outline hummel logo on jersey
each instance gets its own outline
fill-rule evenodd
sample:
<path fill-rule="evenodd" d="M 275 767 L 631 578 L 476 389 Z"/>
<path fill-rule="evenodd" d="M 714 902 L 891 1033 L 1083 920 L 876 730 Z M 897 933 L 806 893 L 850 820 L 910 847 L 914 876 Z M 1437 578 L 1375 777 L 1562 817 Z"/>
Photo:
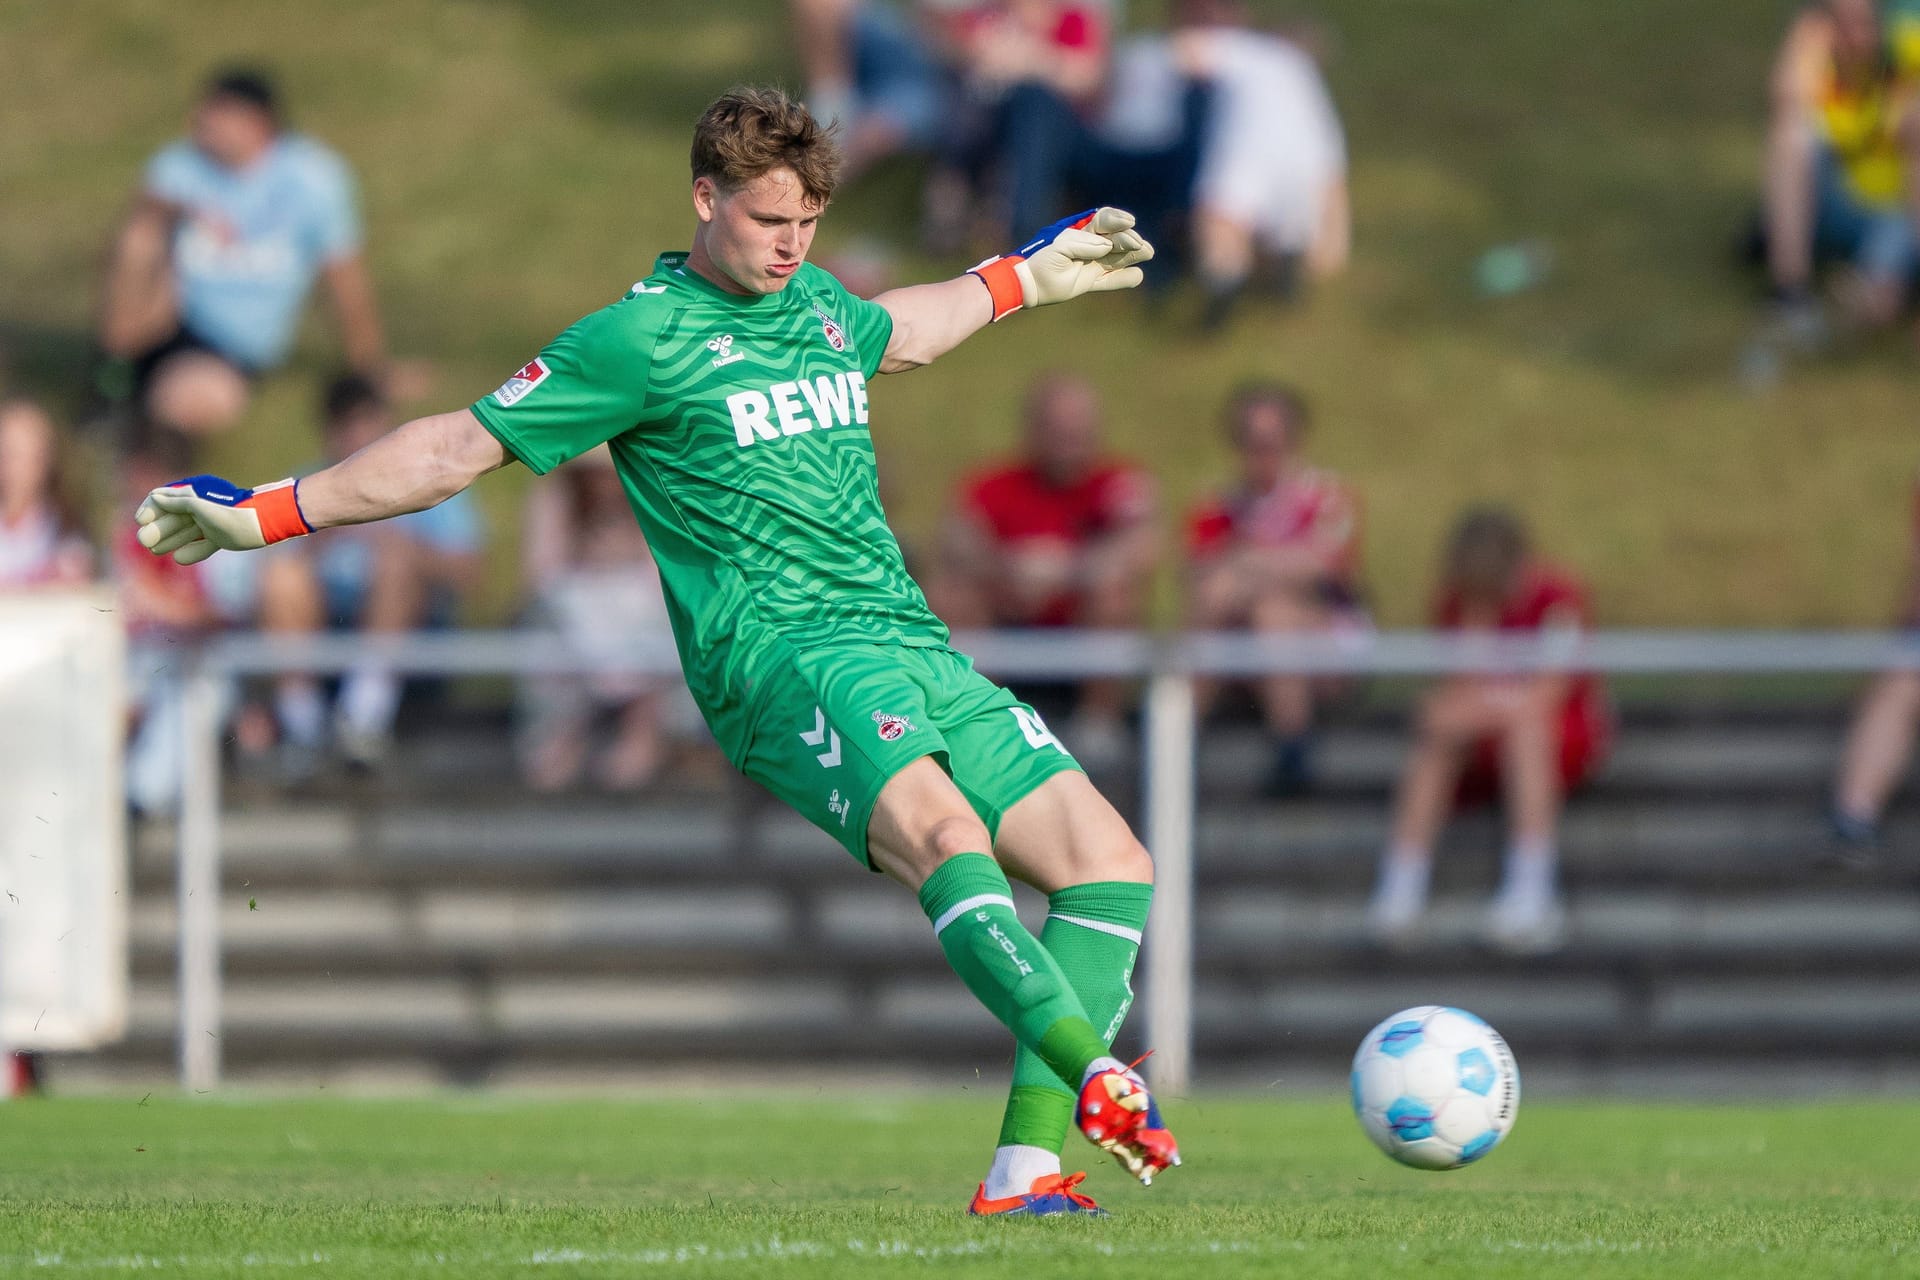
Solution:
<path fill-rule="evenodd" d="M 760 440 L 770 441 L 811 431 L 869 422 L 869 403 L 865 378 L 857 369 L 830 375 L 821 375 L 809 381 L 791 381 L 774 384 L 764 391 L 750 390 L 730 394 L 726 399 L 739 446 L 746 447 Z"/>
<path fill-rule="evenodd" d="M 841 740 L 837 732 L 829 727 L 825 719 L 823 709 L 817 707 L 814 728 L 810 731 L 803 731 L 798 735 L 806 746 L 813 748 L 826 746 L 827 750 L 815 758 L 823 768 L 836 768 L 842 763 Z"/>
<path fill-rule="evenodd" d="M 549 377 L 550 371 L 541 359 L 536 358 L 518 371 L 493 393 L 495 400 L 503 407 L 510 407 L 524 398 Z"/>
<path fill-rule="evenodd" d="M 725 334 L 708 341 L 705 345 L 708 350 L 715 353 L 715 358 L 712 363 L 714 367 L 721 367 L 744 358 L 744 353 L 733 353 L 732 348 L 735 340 L 733 335 Z"/>

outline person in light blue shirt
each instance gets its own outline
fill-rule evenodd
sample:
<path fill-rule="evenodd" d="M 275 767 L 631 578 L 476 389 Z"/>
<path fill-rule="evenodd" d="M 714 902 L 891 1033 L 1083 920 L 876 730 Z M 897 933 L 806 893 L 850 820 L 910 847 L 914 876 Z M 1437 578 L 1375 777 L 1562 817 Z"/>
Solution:
<path fill-rule="evenodd" d="M 305 302 L 316 279 L 324 279 L 333 302 L 348 363 L 359 373 L 378 376 L 385 362 L 384 339 L 364 257 L 353 180 L 344 162 L 322 144 L 283 129 L 278 97 L 270 81 L 255 71 L 228 71 L 211 79 L 192 113 L 190 137 L 167 145 L 149 161 L 139 194 L 114 243 L 100 314 L 99 342 L 107 356 L 127 363 L 138 407 L 152 423 L 199 437 L 229 427 L 246 410 L 252 377 L 284 362 L 298 328 Z"/>
<path fill-rule="evenodd" d="M 461 493 L 437 505 L 381 524 L 344 527 L 261 556 L 252 608 L 262 629 L 281 634 L 310 634 L 326 630 L 374 635 L 453 626 L 461 600 L 479 583 L 483 570 L 485 527 L 472 493 Z M 371 645 L 365 658 L 343 676 L 332 712 L 331 733 L 335 750 L 349 765 L 373 767 L 388 751 L 401 693 L 401 682 Z M 325 463 L 337 463 L 387 433 L 394 424 L 390 407 L 376 385 L 351 373 L 334 380 L 323 397 Z M 293 674 L 277 680 L 275 698 L 283 771 L 294 780 L 316 769 L 329 732 L 328 712 L 319 681 Z"/>

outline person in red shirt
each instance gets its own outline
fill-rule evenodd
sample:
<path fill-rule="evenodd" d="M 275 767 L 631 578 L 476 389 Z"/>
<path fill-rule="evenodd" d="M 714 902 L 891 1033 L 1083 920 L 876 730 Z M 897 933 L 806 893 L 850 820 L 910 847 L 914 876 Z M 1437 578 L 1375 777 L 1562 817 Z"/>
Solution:
<path fill-rule="evenodd" d="M 1239 459 L 1240 474 L 1232 488 L 1198 505 L 1188 515 L 1186 536 L 1190 575 L 1189 620 L 1201 630 L 1248 629 L 1265 632 L 1313 632 L 1370 626 L 1359 595 L 1360 515 L 1358 499 L 1338 476 L 1306 463 L 1301 446 L 1310 419 L 1307 405 L 1293 388 L 1261 382 L 1240 388 L 1227 404 L 1226 427 Z M 1311 786 L 1311 735 L 1315 704 L 1338 686 L 1303 676 L 1271 676 L 1256 682 L 1255 693 L 1276 748 L 1267 790 L 1276 794 L 1298 794 Z M 1210 682 L 1199 690 L 1203 706 L 1216 691 Z"/>
<path fill-rule="evenodd" d="M 1156 501 L 1152 479 L 1139 467 L 1104 454 L 1100 402 L 1091 384 L 1078 377 L 1054 373 L 1037 379 L 1026 398 L 1024 456 L 967 478 L 941 539 L 939 568 L 928 590 L 935 611 L 952 627 L 1139 627 L 1144 623 L 1151 576 L 1158 554 L 1154 525 Z M 1117 754 L 1124 746 L 1125 685 L 1111 681 L 1088 681 L 1081 689 L 1070 747 L 1091 758 Z"/>
<path fill-rule="evenodd" d="M 1506 801 L 1509 836 L 1503 881 L 1488 914 L 1490 940 L 1515 951 L 1544 951 L 1557 946 L 1565 924 L 1558 892 L 1556 833 L 1563 796 L 1592 777 L 1607 755 L 1612 733 L 1611 713 L 1602 684 L 1592 674 L 1546 673 L 1449 676 L 1428 692 L 1420 706 L 1416 738 L 1399 785 L 1392 834 L 1369 911 L 1369 927 L 1386 941 L 1402 939 L 1416 926 L 1425 905 L 1434 846 L 1457 800 L 1501 796 Z M 1539 632 L 1584 630 L 1590 623 L 1586 591 L 1573 575 L 1533 556 L 1521 522 L 1501 508 L 1481 508 L 1467 512 L 1452 535 L 1433 621 L 1439 628 L 1458 631 Z"/>

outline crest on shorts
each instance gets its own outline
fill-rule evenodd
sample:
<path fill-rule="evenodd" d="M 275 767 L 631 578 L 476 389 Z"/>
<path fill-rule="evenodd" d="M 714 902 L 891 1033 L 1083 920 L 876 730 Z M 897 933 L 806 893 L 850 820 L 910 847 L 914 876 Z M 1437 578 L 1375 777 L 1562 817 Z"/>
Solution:
<path fill-rule="evenodd" d="M 812 304 L 812 309 L 821 321 L 823 334 L 831 347 L 837 352 L 845 351 L 847 345 L 847 341 L 843 330 L 834 319 L 817 304 Z"/>
<path fill-rule="evenodd" d="M 884 741 L 895 741 L 909 733 L 916 730 L 917 726 L 907 717 L 877 711 L 871 716 L 876 724 L 879 737 Z"/>
<path fill-rule="evenodd" d="M 503 407 L 510 407 L 525 397 L 549 377 L 550 371 L 541 359 L 535 358 L 509 378 L 504 384 L 493 393 L 493 398 Z"/>

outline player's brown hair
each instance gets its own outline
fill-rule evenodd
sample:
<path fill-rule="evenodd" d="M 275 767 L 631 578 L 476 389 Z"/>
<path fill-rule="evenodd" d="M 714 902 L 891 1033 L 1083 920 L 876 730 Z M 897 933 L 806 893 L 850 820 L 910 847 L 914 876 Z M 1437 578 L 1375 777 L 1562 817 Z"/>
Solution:
<path fill-rule="evenodd" d="M 709 177 L 724 190 L 732 191 L 777 168 L 786 167 L 794 173 L 809 200 L 824 206 L 830 199 L 839 179 L 841 159 L 833 129 L 819 123 L 804 106 L 775 87 L 751 86 L 733 89 L 709 105 L 696 124 L 691 150 L 692 178 Z"/>

